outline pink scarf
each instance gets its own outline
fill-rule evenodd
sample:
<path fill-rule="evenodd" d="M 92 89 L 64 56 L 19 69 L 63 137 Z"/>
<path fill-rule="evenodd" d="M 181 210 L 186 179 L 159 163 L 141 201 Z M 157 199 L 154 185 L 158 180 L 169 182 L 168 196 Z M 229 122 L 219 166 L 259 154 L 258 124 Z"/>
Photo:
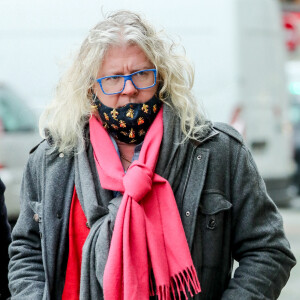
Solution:
<path fill-rule="evenodd" d="M 172 189 L 168 181 L 154 172 L 158 158 L 160 146 L 163 134 L 163 109 L 161 109 L 147 133 L 138 160 L 133 162 L 125 175 L 120 159 L 108 134 L 99 121 L 94 116 L 90 120 L 90 135 L 101 186 L 105 189 L 120 191 L 123 195 L 116 219 L 111 243 L 107 262 L 105 267 L 103 283 L 105 300 L 120 300 L 124 299 L 149 300 L 149 296 L 157 295 L 159 300 L 171 299 L 171 293 L 175 300 L 177 294 L 183 293 L 187 300 L 187 291 L 193 296 L 201 291 L 200 285 L 197 276 L 191 257 L 186 238 Z M 154 276 L 154 283 L 150 275 L 152 268 Z"/>

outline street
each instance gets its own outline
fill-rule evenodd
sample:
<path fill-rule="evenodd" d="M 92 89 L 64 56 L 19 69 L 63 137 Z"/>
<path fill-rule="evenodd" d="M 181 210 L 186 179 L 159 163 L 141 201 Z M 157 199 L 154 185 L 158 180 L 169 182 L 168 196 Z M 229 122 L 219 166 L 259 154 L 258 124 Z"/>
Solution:
<path fill-rule="evenodd" d="M 282 291 L 280 297 L 277 299 L 282 300 L 300 300 L 300 292 L 299 288 L 300 280 L 300 198 L 297 198 L 292 201 L 291 207 L 282 209 L 280 211 L 283 217 L 286 234 L 290 242 L 291 246 L 293 252 L 296 257 L 298 263 L 292 270 L 290 278 L 287 284 Z"/>

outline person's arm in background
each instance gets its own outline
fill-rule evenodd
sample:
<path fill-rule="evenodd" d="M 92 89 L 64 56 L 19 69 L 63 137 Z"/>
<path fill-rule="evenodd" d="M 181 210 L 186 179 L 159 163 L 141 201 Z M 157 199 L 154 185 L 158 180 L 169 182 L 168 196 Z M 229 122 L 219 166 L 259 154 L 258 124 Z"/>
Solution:
<path fill-rule="evenodd" d="M 0 299 L 7 299 L 10 295 L 8 287 L 8 277 L 7 279 L 8 267 L 9 258 L 8 255 L 8 247 L 11 241 L 11 231 L 10 226 L 7 219 L 7 212 L 4 200 L 4 195 L 5 187 L 3 183 L 0 178 L 0 234 L 1 238 L 0 249 Z"/>

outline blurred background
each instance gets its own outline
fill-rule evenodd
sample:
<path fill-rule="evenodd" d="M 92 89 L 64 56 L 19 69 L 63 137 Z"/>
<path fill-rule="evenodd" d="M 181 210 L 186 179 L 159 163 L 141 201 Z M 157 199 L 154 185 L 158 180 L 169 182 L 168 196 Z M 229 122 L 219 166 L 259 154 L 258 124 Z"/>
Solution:
<path fill-rule="evenodd" d="M 52 1 L 36 0 L 0 0 L 0 176 L 7 188 L 5 196 L 10 220 L 12 224 L 16 221 L 19 211 L 19 193 L 22 174 L 30 151 L 41 139 L 38 133 L 38 117 L 43 109 L 53 98 L 56 84 L 90 29 L 109 11 L 123 8 L 131 9 L 143 14 L 160 29 L 169 32 L 175 41 L 183 44 L 188 57 L 195 67 L 195 78 L 194 93 L 209 119 L 230 123 L 242 134 L 253 155 L 259 169 L 265 181 L 269 193 L 279 207 L 283 217 L 286 231 L 295 255 L 300 260 L 300 49 L 300 1 L 258 0 L 164 0 L 141 1 L 135 0 L 89 0 L 85 1 L 77 0 Z M 297 285 L 300 281 L 300 266 L 296 266 L 292 272 L 291 278 L 279 299 L 300 299 L 300 293 Z"/>

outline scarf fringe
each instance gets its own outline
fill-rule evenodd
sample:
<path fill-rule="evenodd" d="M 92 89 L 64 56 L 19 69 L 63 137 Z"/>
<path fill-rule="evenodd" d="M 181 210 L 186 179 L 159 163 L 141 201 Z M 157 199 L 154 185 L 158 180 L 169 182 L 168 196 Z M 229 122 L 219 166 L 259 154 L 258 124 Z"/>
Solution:
<path fill-rule="evenodd" d="M 191 297 L 201 292 L 201 288 L 197 275 L 196 271 L 193 265 L 191 266 L 181 272 L 172 276 L 169 285 L 165 285 L 159 286 L 155 289 L 155 282 L 150 278 L 150 296 L 157 296 L 159 300 L 167 300 L 171 299 L 171 294 L 173 299 L 177 299 L 176 296 L 181 295 L 181 291 L 184 295 L 186 300 L 188 299 L 187 290 Z"/>

